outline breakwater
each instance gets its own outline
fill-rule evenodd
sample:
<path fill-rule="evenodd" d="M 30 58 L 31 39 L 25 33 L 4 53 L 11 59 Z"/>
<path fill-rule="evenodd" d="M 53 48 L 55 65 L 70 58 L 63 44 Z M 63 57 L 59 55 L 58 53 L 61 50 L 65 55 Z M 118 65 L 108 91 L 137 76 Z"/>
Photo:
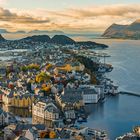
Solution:
<path fill-rule="evenodd" d="M 127 92 L 120 91 L 119 94 L 128 95 L 133 96 L 140 97 L 140 94 L 135 93 Z"/>

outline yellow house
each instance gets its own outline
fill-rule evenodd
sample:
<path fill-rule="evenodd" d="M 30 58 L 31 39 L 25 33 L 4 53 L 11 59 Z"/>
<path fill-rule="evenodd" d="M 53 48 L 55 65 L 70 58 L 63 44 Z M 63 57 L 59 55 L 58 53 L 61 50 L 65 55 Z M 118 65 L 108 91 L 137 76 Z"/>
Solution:
<path fill-rule="evenodd" d="M 32 99 L 33 98 L 29 97 L 25 100 L 27 100 L 27 105 L 30 106 L 32 105 Z"/>
<path fill-rule="evenodd" d="M 15 107 L 19 107 L 19 96 L 14 96 L 16 97 L 13 97 L 14 102 L 13 106 Z"/>
<path fill-rule="evenodd" d="M 11 97 L 4 95 L 3 100 L 4 104 L 5 104 L 9 106 L 22 108 L 26 108 L 30 106 L 32 106 L 32 104 L 34 101 L 34 96 L 30 94 L 26 94 L 22 95 L 16 95 Z"/>

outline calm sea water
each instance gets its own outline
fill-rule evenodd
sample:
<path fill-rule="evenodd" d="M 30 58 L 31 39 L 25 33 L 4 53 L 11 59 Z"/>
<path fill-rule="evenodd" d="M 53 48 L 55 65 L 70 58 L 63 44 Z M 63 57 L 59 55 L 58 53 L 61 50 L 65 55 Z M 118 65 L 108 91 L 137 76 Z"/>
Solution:
<path fill-rule="evenodd" d="M 129 96 L 125 95 L 120 95 L 116 97 L 108 97 L 106 100 L 103 104 L 93 105 L 88 107 L 88 108 L 91 112 L 91 114 L 88 119 L 87 123 L 82 125 L 88 126 L 94 128 L 102 129 L 106 130 L 109 135 L 110 139 L 113 140 L 118 136 L 119 136 L 127 132 L 131 132 L 134 126 L 139 125 L 140 125 L 140 97 Z M 115 81 L 115 83 L 119 85 L 121 91 L 131 91 L 140 94 L 140 41 L 126 40 L 120 40 L 100 39 L 92 39 L 93 41 L 106 44 L 109 45 L 109 48 L 105 50 L 100 50 L 97 52 L 105 52 L 111 55 L 111 57 L 107 58 L 107 62 L 112 64 L 114 68 L 114 70 L 110 73 L 107 76 L 111 78 Z M 86 40 L 90 40 L 88 39 L 86 38 Z"/>
<path fill-rule="evenodd" d="M 125 134 L 123 133 L 131 132 L 134 126 L 139 125 L 140 125 L 140 108 L 139 110 L 140 102 L 140 98 L 124 95 L 120 95 L 116 97 L 108 97 L 104 103 L 102 104 L 94 105 L 90 105 L 88 106 L 88 110 L 90 110 L 92 112 L 88 119 L 87 123 L 81 125 L 86 126 L 93 128 L 105 130 L 108 133 L 110 140 L 115 140 L 115 138 L 119 136 Z"/>

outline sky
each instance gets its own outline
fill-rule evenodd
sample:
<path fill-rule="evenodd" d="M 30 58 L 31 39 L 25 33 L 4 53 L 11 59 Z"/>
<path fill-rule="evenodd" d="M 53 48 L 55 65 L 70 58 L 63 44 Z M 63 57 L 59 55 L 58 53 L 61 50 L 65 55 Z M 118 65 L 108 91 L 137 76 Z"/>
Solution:
<path fill-rule="evenodd" d="M 0 0 L 0 29 L 6 29 L 9 31 L 26 30 L 24 31 L 37 30 L 59 30 L 63 31 L 67 33 L 85 33 L 102 32 L 109 26 L 113 23 L 124 24 L 129 24 L 136 20 L 140 18 L 140 0 Z"/>

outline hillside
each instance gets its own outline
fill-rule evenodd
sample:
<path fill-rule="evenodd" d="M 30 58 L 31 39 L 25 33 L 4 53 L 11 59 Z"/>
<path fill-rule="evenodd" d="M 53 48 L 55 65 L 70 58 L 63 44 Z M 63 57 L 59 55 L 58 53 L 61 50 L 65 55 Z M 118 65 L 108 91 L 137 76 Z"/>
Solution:
<path fill-rule="evenodd" d="M 85 46 L 85 49 L 88 45 L 88 48 L 92 48 L 90 49 L 95 48 L 100 48 L 104 49 L 109 47 L 107 45 L 94 42 L 90 41 L 82 41 L 80 42 L 76 42 L 77 45 Z"/>
<path fill-rule="evenodd" d="M 103 49 L 108 47 L 107 45 L 98 43 L 91 41 L 84 41 L 78 42 L 65 35 L 55 35 L 55 36 L 51 38 L 47 35 L 35 35 L 33 36 L 29 36 L 25 38 L 23 38 L 19 40 L 7 40 L 7 42 L 10 42 L 8 43 L 15 41 L 17 41 L 15 42 L 21 41 L 21 43 L 24 42 L 30 44 L 28 43 L 37 42 L 43 42 L 41 43 L 45 42 L 50 44 L 63 45 L 63 46 L 68 45 L 75 45 L 75 47 L 83 46 L 81 47 L 86 49 L 86 48 L 90 49 L 89 48 L 93 49 L 97 48 L 101 48 Z M 1 34 L 0 37 L 0 42 L 2 42 L 6 40 Z"/>
<path fill-rule="evenodd" d="M 128 39 L 126 38 L 131 39 L 140 39 L 140 20 L 136 20 L 136 21 L 129 25 L 123 25 L 113 24 L 108 28 L 106 29 L 102 36 L 104 37 L 113 38 L 119 38 Z"/>
<path fill-rule="evenodd" d="M 48 31 L 46 30 L 34 30 L 27 32 L 30 34 L 64 34 L 64 32 L 57 30 Z"/>
<path fill-rule="evenodd" d="M 51 40 L 52 43 L 57 44 L 65 45 L 68 44 L 75 44 L 75 41 L 72 39 L 64 35 L 55 35 Z"/>
<path fill-rule="evenodd" d="M 5 39 L 0 33 L 0 42 L 5 41 Z"/>
<path fill-rule="evenodd" d="M 37 42 L 46 42 L 50 43 L 51 42 L 51 38 L 47 35 L 33 35 L 35 36 L 31 36 L 21 39 L 22 40 L 32 41 Z"/>

